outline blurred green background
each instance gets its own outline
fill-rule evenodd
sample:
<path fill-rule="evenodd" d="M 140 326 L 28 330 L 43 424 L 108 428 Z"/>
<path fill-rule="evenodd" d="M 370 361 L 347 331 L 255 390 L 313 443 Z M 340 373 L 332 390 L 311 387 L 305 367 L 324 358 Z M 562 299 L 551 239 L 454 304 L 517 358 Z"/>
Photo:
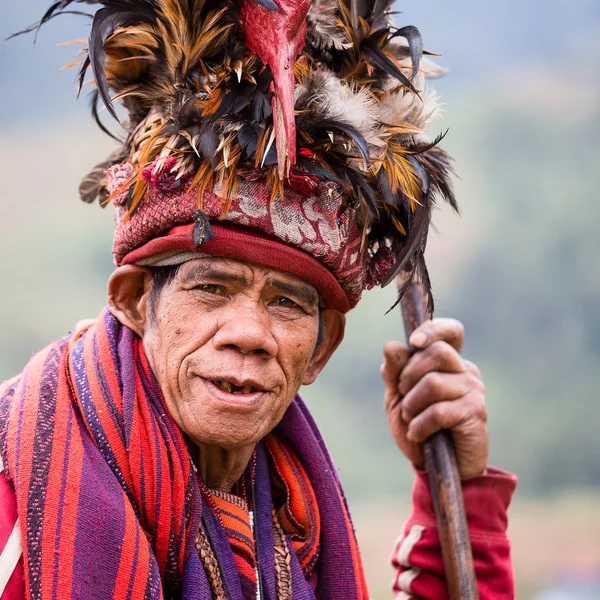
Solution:
<path fill-rule="evenodd" d="M 515 472 L 521 481 L 511 514 L 511 533 L 519 598 L 534 598 L 540 589 L 566 579 L 600 577 L 600 412 L 597 408 L 600 373 L 600 206 L 598 199 L 600 166 L 600 4 L 595 0 L 505 0 L 501 3 L 406 0 L 398 5 L 397 23 L 419 25 L 428 49 L 443 54 L 439 61 L 452 72 L 437 83 L 446 112 L 431 133 L 450 127 L 444 146 L 456 157 L 457 189 L 463 214 L 460 220 L 443 209 L 437 212 L 428 250 L 438 316 L 454 316 L 466 324 L 467 338 L 464 354 L 481 366 L 487 386 L 493 464 Z M 66 16 L 43 29 L 34 49 L 31 36 L 0 43 L 0 315 L 0 380 L 19 372 L 31 353 L 71 330 L 78 319 L 97 315 L 104 303 L 106 281 L 111 271 L 112 211 L 81 204 L 76 190 L 80 179 L 113 148 L 111 140 L 95 129 L 87 115 L 86 92 L 76 101 L 73 71 L 59 74 L 57 69 L 72 60 L 76 46 L 54 48 L 55 42 L 86 37 L 86 22 Z M 404 337 L 398 312 L 384 314 L 394 300 L 394 289 L 371 291 L 350 315 L 346 340 L 318 382 L 304 392 L 328 441 L 351 502 L 374 599 L 388 597 L 392 572 L 386 562 L 407 510 L 412 474 L 389 437 L 382 407 L 382 387 L 378 374 L 383 342 Z M 5 3 L 0 10 L 0 38 L 36 21 L 50 2 L 30 0 L 26 3 Z"/>

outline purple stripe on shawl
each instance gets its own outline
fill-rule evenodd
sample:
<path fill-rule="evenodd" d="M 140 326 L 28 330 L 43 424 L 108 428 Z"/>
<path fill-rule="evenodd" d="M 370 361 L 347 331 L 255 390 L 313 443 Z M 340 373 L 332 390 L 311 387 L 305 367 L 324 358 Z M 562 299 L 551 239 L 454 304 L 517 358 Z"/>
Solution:
<path fill-rule="evenodd" d="M 275 569 L 274 564 L 275 558 L 273 545 L 272 502 L 271 480 L 266 452 L 263 444 L 259 443 L 256 448 L 256 468 L 254 490 L 254 499 L 256 504 L 254 507 L 257 550 L 257 559 L 260 563 L 260 571 L 262 575 L 263 590 L 268 600 L 277 600 Z"/>
<path fill-rule="evenodd" d="M 157 563 L 152 554 L 149 557 L 150 564 L 148 569 L 149 575 L 146 588 L 144 594 L 144 600 L 160 600 L 162 592 L 161 579 Z"/>
<path fill-rule="evenodd" d="M 130 444 L 133 422 L 133 418 L 136 404 L 136 386 L 135 375 L 136 371 L 134 363 L 133 348 L 134 333 L 126 327 L 121 327 L 119 335 L 118 348 L 118 353 L 120 360 L 120 368 L 119 372 L 123 393 L 122 403 L 123 409 L 124 431 L 126 442 L 128 448 Z"/>
<path fill-rule="evenodd" d="M 279 433 L 289 441 L 297 456 L 304 467 L 313 486 L 322 519 L 321 524 L 321 559 L 319 563 L 319 596 L 321 600 L 332 600 L 336 599 L 357 600 L 357 588 L 351 549 L 343 506 L 340 499 L 337 475 L 318 429 L 311 417 L 307 418 L 308 410 L 298 395 L 289 407 L 277 429 Z"/>
<path fill-rule="evenodd" d="M 23 416 L 24 406 L 27 389 L 28 378 L 29 374 L 29 362 L 24 371 L 21 380 L 21 385 L 19 405 L 19 412 L 17 434 L 15 456 L 20 457 L 20 450 Z M 17 465 L 14 476 L 15 490 L 19 487 L 19 474 L 20 470 Z"/>
<path fill-rule="evenodd" d="M 74 544 L 77 550 L 74 555 L 73 566 L 73 580 L 71 594 L 65 597 L 105 600 L 113 597 L 121 556 L 121 552 L 115 552 L 115 544 L 124 539 L 126 518 L 122 488 L 96 446 L 86 433 L 85 425 L 77 413 L 77 422 L 83 445 L 82 469 L 77 522 L 86 526 L 77 528 Z"/>
<path fill-rule="evenodd" d="M 291 568 L 291 572 L 293 595 L 293 600 L 315 600 L 316 596 L 309 582 L 305 579 L 303 570 L 299 560 L 292 548 L 291 544 L 288 541 L 287 545 L 290 552 L 291 560 L 290 566 Z M 340 599 L 345 597 L 342 596 L 335 596 Z M 320 594 L 318 598 L 323 598 Z"/>
<path fill-rule="evenodd" d="M 211 588 L 204 569 L 197 552 L 192 552 L 189 557 L 186 564 L 183 585 L 182 600 L 213 600 Z"/>
<path fill-rule="evenodd" d="M 109 346 L 112 359 L 114 365 L 115 373 L 120 373 L 120 362 L 118 352 L 119 333 L 122 327 L 120 323 L 112 314 L 109 309 L 105 309 L 102 316 L 105 332 L 109 341 Z M 118 382 L 120 391 L 122 396 L 122 387 L 120 377 Z M 120 420 L 122 420 L 122 415 L 119 414 Z"/>
<path fill-rule="evenodd" d="M 73 411 L 69 409 L 67 419 L 66 440 L 64 454 L 64 460 L 62 470 L 62 474 L 57 519 L 57 524 L 54 543 L 53 587 L 52 594 L 53 600 L 58 597 L 58 579 L 60 548 L 60 543 L 62 535 L 62 519 L 66 486 L 69 469 L 69 455 L 71 440 L 73 421 Z"/>
<path fill-rule="evenodd" d="M 222 577 L 225 594 L 228 600 L 243 600 L 243 593 L 241 587 L 240 578 L 230 544 L 220 523 L 214 514 L 211 510 L 204 510 L 202 516 L 202 520 L 205 530 L 218 561 Z"/>
<path fill-rule="evenodd" d="M 30 599 L 35 600 L 41 597 L 41 591 L 42 533 L 44 521 L 44 514 L 45 492 L 52 456 L 53 434 L 56 406 L 56 392 L 59 368 L 62 352 L 64 346 L 54 346 L 48 354 L 44 363 L 40 384 L 37 417 L 30 480 L 28 490 L 26 532 L 28 551 L 28 571 L 30 583 Z"/>

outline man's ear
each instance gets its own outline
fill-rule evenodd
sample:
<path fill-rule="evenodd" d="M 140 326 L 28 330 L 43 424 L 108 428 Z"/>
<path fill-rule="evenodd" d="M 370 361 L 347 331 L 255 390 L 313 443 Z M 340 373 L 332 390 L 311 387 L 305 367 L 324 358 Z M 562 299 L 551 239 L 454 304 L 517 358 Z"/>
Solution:
<path fill-rule="evenodd" d="M 343 339 L 345 330 L 346 318 L 343 313 L 333 310 L 323 310 L 321 316 L 323 320 L 324 334 L 322 343 L 316 348 L 308 368 L 305 373 L 303 380 L 303 385 L 310 385 L 315 381 Z"/>
<path fill-rule="evenodd" d="M 126 265 L 117 268 L 110 277 L 108 283 L 108 305 L 111 312 L 123 325 L 129 328 L 142 338 L 148 324 L 149 302 L 149 296 L 152 284 L 152 275 L 149 269 L 133 265 Z"/>

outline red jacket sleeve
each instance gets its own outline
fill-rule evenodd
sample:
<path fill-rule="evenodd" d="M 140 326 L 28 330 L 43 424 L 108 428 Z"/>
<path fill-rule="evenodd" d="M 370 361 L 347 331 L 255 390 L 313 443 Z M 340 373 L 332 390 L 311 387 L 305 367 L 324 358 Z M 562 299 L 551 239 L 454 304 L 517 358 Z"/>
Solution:
<path fill-rule="evenodd" d="M 25 600 L 25 587 L 23 577 L 23 564 L 20 531 L 17 515 L 16 498 L 12 487 L 3 471 L 3 466 L 0 458 L 0 600 Z"/>
<path fill-rule="evenodd" d="M 463 479 L 462 486 L 480 596 L 480 600 L 514 600 L 514 581 L 510 553 L 510 545 L 506 534 L 507 524 L 507 510 L 517 484 L 517 477 L 498 469 L 488 468 L 486 474 Z M 427 474 L 418 471 L 413 489 L 412 500 L 412 512 L 394 549 L 392 563 L 396 571 L 393 588 L 397 600 L 402 600 L 410 598 L 444 600 L 448 598 L 440 546 Z"/>

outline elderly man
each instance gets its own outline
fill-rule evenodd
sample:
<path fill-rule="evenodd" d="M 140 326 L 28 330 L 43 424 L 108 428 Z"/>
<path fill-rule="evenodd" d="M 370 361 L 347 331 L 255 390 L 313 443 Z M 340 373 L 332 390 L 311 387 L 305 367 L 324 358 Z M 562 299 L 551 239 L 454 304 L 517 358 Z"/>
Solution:
<path fill-rule="evenodd" d="M 431 206 L 436 193 L 453 203 L 445 153 L 424 139 L 422 129 L 435 112 L 435 94 L 424 90 L 424 75 L 436 69 L 422 58 L 421 38 L 415 28 L 392 29 L 387 6 L 330 2 L 301 3 L 242 0 L 239 5 L 193 0 L 107 0 L 94 18 L 80 79 L 91 64 L 99 96 L 114 113 L 110 91 L 123 101 L 129 115 L 125 145 L 83 181 L 82 199 L 114 203 L 117 219 L 113 250 L 116 268 L 108 283 L 108 306 L 94 322 L 81 323 L 73 334 L 44 350 L 0 390 L 0 590 L 2 598 L 129 598 L 365 600 L 369 598 L 352 525 L 337 475 L 317 427 L 298 394 L 299 387 L 314 382 L 344 337 L 345 314 L 357 303 L 363 290 L 399 278 L 428 282 L 423 256 Z M 505 515 L 515 483 L 511 475 L 487 467 L 488 442 L 483 386 L 477 367 L 460 357 L 464 331 L 457 321 L 436 319 L 423 324 L 412 336 L 413 356 L 397 341 L 384 349 L 385 406 L 394 440 L 417 469 L 412 512 L 394 553 L 396 598 L 446 598 L 443 567 L 420 443 L 441 428 L 453 431 L 482 599 L 513 598 Z M 54 3 L 41 23 L 66 10 L 73 0 Z"/>

